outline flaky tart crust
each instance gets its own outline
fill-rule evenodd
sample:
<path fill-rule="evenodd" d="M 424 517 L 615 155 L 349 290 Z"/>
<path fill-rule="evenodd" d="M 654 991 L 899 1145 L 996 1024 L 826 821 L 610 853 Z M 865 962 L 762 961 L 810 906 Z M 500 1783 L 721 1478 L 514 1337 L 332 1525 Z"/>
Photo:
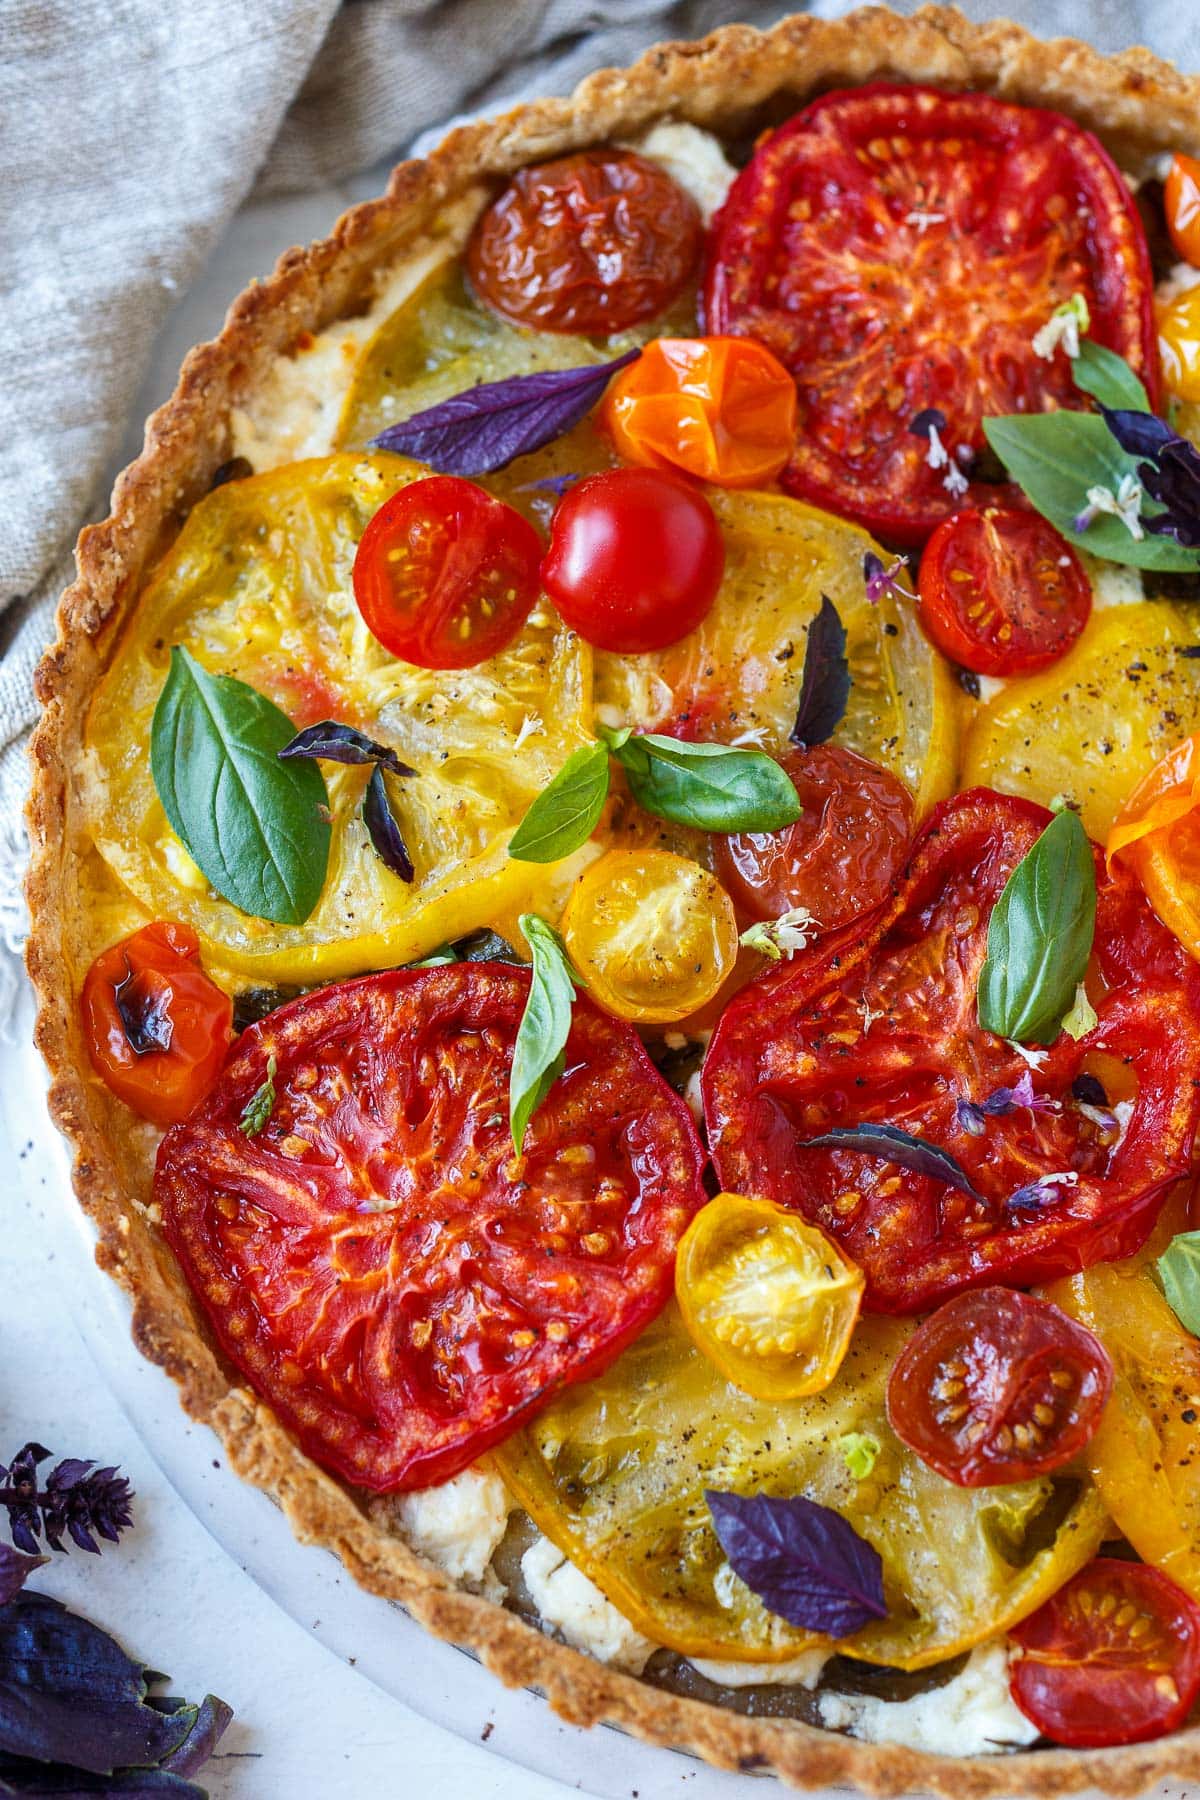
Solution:
<path fill-rule="evenodd" d="M 767 33 L 733 24 L 700 41 L 655 46 L 629 69 L 597 72 L 566 99 L 547 99 L 451 133 L 429 157 L 397 166 L 384 196 L 346 212 L 325 240 L 286 252 L 270 278 L 252 285 L 232 304 L 221 336 L 187 356 L 173 397 L 148 420 L 143 453 L 116 481 L 109 517 L 79 536 L 76 579 L 59 604 L 56 641 L 39 668 L 35 687 L 44 711 L 32 741 L 29 971 L 38 994 L 37 1044 L 50 1070 L 49 1110 L 74 1150 L 73 1188 L 98 1231 L 97 1262 L 131 1295 L 136 1345 L 176 1381 L 186 1411 L 216 1432 L 235 1471 L 278 1499 L 298 1539 L 331 1549 L 365 1590 L 400 1603 L 431 1632 L 474 1652 L 503 1683 L 538 1687 L 561 1717 L 583 1726 L 608 1721 L 651 1743 L 684 1749 L 723 1769 L 770 1770 L 798 1788 L 850 1782 L 872 1796 L 921 1791 L 963 1800 L 1020 1793 L 1046 1797 L 1094 1788 L 1129 1796 L 1165 1777 L 1200 1777 L 1200 1726 L 1151 1743 L 1106 1750 L 958 1759 L 854 1740 L 789 1719 L 754 1718 L 656 1689 L 547 1637 L 509 1611 L 456 1587 L 389 1531 L 381 1513 L 314 1465 L 223 1359 L 151 1215 L 146 1132 L 92 1074 L 76 1002 L 83 970 L 73 873 L 85 838 L 75 787 L 88 704 L 149 570 L 230 452 L 230 418 L 298 339 L 361 307 L 373 273 L 433 228 L 442 209 L 472 185 L 505 177 L 525 164 L 598 142 L 640 134 L 667 117 L 725 133 L 784 118 L 817 91 L 882 78 L 935 83 L 1059 109 L 1098 133 L 1125 167 L 1140 170 L 1165 149 L 1200 147 L 1200 83 L 1138 48 L 1107 58 L 1077 40 L 1040 41 L 1007 20 L 975 27 L 956 8 L 926 7 L 909 19 L 869 6 L 833 22 L 795 15 Z"/>

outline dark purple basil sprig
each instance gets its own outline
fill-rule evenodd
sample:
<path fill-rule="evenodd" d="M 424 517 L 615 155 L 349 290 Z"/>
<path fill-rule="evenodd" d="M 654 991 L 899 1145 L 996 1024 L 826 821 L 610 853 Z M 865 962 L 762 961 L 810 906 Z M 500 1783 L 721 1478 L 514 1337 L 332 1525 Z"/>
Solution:
<path fill-rule="evenodd" d="M 1101 407 L 1107 427 L 1123 450 L 1139 459 L 1138 472 L 1144 491 L 1163 508 L 1159 513 L 1141 515 L 1145 530 L 1153 535 L 1170 538 L 1185 548 L 1200 548 L 1200 453 L 1190 441 L 1177 434 L 1153 413 Z"/>
<path fill-rule="evenodd" d="M 469 477 L 491 473 L 559 438 L 586 416 L 600 400 L 612 376 L 641 355 L 637 348 L 608 363 L 526 374 L 477 385 L 382 431 L 371 440 L 370 447 L 409 456 L 445 473 Z"/>
<path fill-rule="evenodd" d="M 382 770 L 377 764 L 373 769 L 363 801 L 362 816 L 373 848 L 388 869 L 402 880 L 411 884 L 415 876 L 415 869 L 397 820 L 392 810 Z"/>
<path fill-rule="evenodd" d="M 326 719 L 301 730 L 277 755 L 281 760 L 300 759 L 321 760 L 356 766 L 373 764 L 399 777 L 408 777 L 416 774 L 415 770 L 401 761 L 393 748 L 379 743 L 351 726 Z"/>
<path fill-rule="evenodd" d="M 845 713 L 851 687 L 851 674 L 846 652 L 846 631 L 836 608 L 827 596 L 822 595 L 820 609 L 809 625 L 797 711 L 790 735 L 792 742 L 806 748 L 829 740 Z"/>
<path fill-rule="evenodd" d="M 1006 1116 L 1021 1107 L 1033 1112 L 1058 1110 L 1058 1104 L 1047 1097 L 1034 1094 L 1031 1073 L 1027 1070 L 1013 1087 L 1003 1086 L 996 1089 L 982 1101 L 974 1102 L 960 1097 L 956 1102 L 956 1117 L 960 1128 L 972 1136 L 980 1136 L 984 1134 L 987 1119 Z"/>
<path fill-rule="evenodd" d="M 853 1151 L 894 1164 L 943 1183 L 975 1199 L 983 1198 L 957 1159 L 948 1152 L 901 1128 L 882 1123 L 865 1122 L 855 1125 L 833 1127 L 826 1132 L 799 1142 L 796 1148 L 807 1149 L 822 1147 Z"/>
<path fill-rule="evenodd" d="M 838 1640 L 887 1615 L 880 1556 L 837 1511 L 803 1497 L 746 1496 L 709 1490 L 705 1495 L 717 1537 L 734 1572 L 759 1598 L 767 1609 L 798 1629 L 818 1632 Z"/>
<path fill-rule="evenodd" d="M 64 1552 L 64 1532 L 81 1549 L 98 1555 L 97 1535 L 114 1544 L 133 1521 L 130 1508 L 133 1492 L 127 1479 L 114 1467 L 96 1468 L 91 1460 L 65 1459 L 58 1463 L 39 1486 L 38 1466 L 52 1454 L 34 1441 L 24 1445 L 7 1468 L 0 1464 L 0 1504 L 7 1512 L 12 1539 L 18 1549 L 33 1557 L 39 1553 L 39 1537 L 43 1535 L 52 1549 Z"/>

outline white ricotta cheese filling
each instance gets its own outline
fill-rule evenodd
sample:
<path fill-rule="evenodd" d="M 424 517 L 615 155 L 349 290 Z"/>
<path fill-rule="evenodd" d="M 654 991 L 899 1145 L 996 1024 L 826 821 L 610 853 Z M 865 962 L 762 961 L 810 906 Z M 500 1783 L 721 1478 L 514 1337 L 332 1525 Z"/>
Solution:
<path fill-rule="evenodd" d="M 891 1743 L 945 1756 L 974 1756 L 1014 1750 L 1032 1744 L 1040 1734 L 1016 1707 L 1009 1692 L 1008 1653 L 1003 1642 L 993 1642 L 977 1648 L 960 1674 L 947 1684 L 903 1702 L 886 1701 L 874 1696 L 825 1694 L 817 1701 L 823 1725 L 871 1743 Z"/>
<path fill-rule="evenodd" d="M 456 1581 L 482 1582 L 506 1529 L 508 1516 L 514 1504 L 502 1480 L 497 1475 L 471 1467 L 440 1486 L 397 1496 L 396 1515 L 409 1546 Z"/>
<path fill-rule="evenodd" d="M 706 1679 L 714 1683 L 733 1688 L 763 1685 L 793 1685 L 811 1689 L 815 1687 L 831 1654 L 821 1649 L 813 1649 L 785 1662 L 770 1664 L 690 1658 L 691 1666 Z"/>
<path fill-rule="evenodd" d="M 694 199 L 706 225 L 721 207 L 737 174 L 725 156 L 721 143 L 713 134 L 688 123 L 663 122 L 627 146 L 661 167 Z"/>
<path fill-rule="evenodd" d="M 544 1624 L 559 1630 L 567 1643 L 629 1673 L 640 1673 L 656 1646 L 633 1627 L 581 1570 L 567 1560 L 561 1551 L 545 1537 L 539 1537 L 522 1556 L 521 1569 L 532 1600 Z"/>

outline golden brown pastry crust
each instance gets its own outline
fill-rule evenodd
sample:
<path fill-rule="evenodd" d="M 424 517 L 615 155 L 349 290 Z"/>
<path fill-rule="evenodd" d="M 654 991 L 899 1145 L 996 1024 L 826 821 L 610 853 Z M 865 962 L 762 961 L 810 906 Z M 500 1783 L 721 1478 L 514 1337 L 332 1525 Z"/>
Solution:
<path fill-rule="evenodd" d="M 190 352 L 173 396 L 147 423 L 144 451 L 115 484 L 109 518 L 79 536 L 77 579 L 61 599 L 57 638 L 36 677 L 43 714 L 32 743 L 29 970 L 40 998 L 36 1040 L 51 1072 L 51 1115 L 74 1148 L 74 1190 L 98 1230 L 97 1260 L 132 1296 L 134 1341 L 177 1382 L 187 1412 L 216 1431 L 236 1472 L 278 1498 L 298 1538 L 333 1550 L 364 1589 L 400 1602 L 432 1633 L 473 1650 L 504 1683 L 539 1687 L 562 1717 L 582 1725 L 607 1720 L 650 1742 L 686 1749 L 725 1769 L 770 1769 L 797 1787 L 849 1783 L 878 1796 L 921 1790 L 959 1800 L 1021 1792 L 1048 1797 L 1092 1787 L 1130 1796 L 1165 1776 L 1200 1777 L 1200 1727 L 1151 1744 L 1094 1752 L 1048 1750 L 1021 1757 L 947 1759 L 893 1745 L 872 1746 L 789 1720 L 753 1718 L 662 1692 L 545 1637 L 509 1612 L 458 1588 L 416 1556 L 356 1496 L 314 1466 L 222 1360 L 148 1210 L 147 1137 L 92 1075 L 75 1004 L 82 973 L 73 917 L 74 873 L 85 848 L 72 791 L 89 699 L 147 571 L 229 452 L 229 414 L 304 330 L 318 330 L 361 303 L 373 272 L 434 226 L 439 208 L 472 184 L 568 149 L 641 132 L 665 116 L 726 132 L 785 116 L 814 91 L 886 77 L 982 89 L 1008 99 L 1057 107 L 1099 132 L 1124 166 L 1137 172 L 1164 148 L 1200 149 L 1200 85 L 1138 48 L 1108 59 L 1074 40 L 1039 41 L 1008 21 L 974 27 L 955 9 L 928 6 L 909 19 L 869 6 L 835 22 L 793 16 L 766 34 L 734 24 L 701 41 L 657 46 L 628 70 L 597 72 L 568 99 L 549 99 L 453 132 L 427 159 L 399 165 L 384 196 L 344 214 L 326 240 L 285 253 L 273 274 L 235 300 L 219 338 Z"/>

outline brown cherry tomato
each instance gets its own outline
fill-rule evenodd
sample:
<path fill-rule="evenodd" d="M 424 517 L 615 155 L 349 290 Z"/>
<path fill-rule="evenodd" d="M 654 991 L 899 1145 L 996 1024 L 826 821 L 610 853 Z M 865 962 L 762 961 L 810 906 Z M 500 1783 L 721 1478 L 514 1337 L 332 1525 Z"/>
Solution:
<path fill-rule="evenodd" d="M 1200 266 L 1200 160 L 1178 152 L 1173 157 L 1164 188 L 1164 206 L 1168 230 L 1174 247 L 1183 260 L 1195 266 Z"/>
<path fill-rule="evenodd" d="M 793 452 L 796 417 L 796 388 L 791 376 L 765 347 L 741 337 L 711 337 L 691 339 L 656 338 L 615 380 L 605 397 L 603 420 L 621 457 L 630 462 L 655 467 L 676 467 L 697 478 L 731 488 L 763 485 L 775 479 Z"/>

